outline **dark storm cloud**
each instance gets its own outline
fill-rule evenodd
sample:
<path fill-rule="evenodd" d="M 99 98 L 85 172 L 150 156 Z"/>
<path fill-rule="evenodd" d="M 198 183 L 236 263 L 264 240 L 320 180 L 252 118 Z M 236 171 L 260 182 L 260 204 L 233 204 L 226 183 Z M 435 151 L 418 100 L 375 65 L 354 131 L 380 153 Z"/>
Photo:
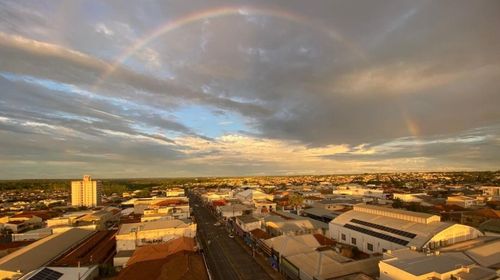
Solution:
<path fill-rule="evenodd" d="M 362 36 L 346 33 L 346 37 L 359 38 L 360 47 L 366 52 L 366 59 L 357 58 L 347 49 L 333 42 L 326 42 L 323 33 L 290 24 L 286 40 L 276 35 L 283 31 L 272 28 L 279 19 L 270 19 L 270 24 L 251 37 L 237 35 L 246 34 L 244 30 L 259 28 L 254 26 L 233 31 L 217 28 L 211 31 L 213 39 L 207 46 L 208 52 L 192 64 L 214 65 L 211 61 L 217 61 L 218 65 L 212 73 L 205 71 L 192 72 L 193 68 L 187 69 L 184 78 L 192 84 L 198 80 L 210 85 L 213 92 L 265 104 L 274 114 L 257 117 L 255 124 L 263 136 L 302 140 L 313 145 L 323 145 L 331 143 L 345 143 L 356 144 L 374 141 L 384 141 L 417 133 L 427 137 L 441 133 L 455 133 L 476 127 L 496 124 L 500 117 L 496 104 L 500 104 L 497 78 L 500 74 L 500 38 L 496 26 L 500 25 L 499 2 L 486 1 L 481 4 L 466 1 L 451 5 L 441 2 L 425 2 L 412 7 L 408 4 L 401 10 L 388 9 L 389 13 L 384 16 L 379 8 L 374 15 L 366 13 L 363 21 L 357 22 L 359 15 L 353 17 L 341 16 L 342 23 L 334 16 L 322 19 L 333 28 L 340 26 L 364 26 L 375 33 Z M 221 68 L 225 73 L 240 74 L 235 77 L 217 72 Z M 353 5 L 348 4 L 346 10 L 355 11 Z M 340 3 L 337 12 L 345 7 Z M 194 31 L 196 39 L 201 35 Z M 236 40 L 222 40 L 229 37 Z M 198 65 L 194 70 L 202 68 Z"/>

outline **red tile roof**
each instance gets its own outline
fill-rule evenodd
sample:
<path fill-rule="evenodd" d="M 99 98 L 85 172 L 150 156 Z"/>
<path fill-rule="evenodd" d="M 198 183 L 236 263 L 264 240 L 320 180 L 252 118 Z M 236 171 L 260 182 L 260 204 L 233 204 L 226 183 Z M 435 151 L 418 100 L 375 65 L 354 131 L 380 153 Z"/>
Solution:
<path fill-rule="evenodd" d="M 17 225 L 25 223 L 25 221 L 10 221 L 5 224 L 13 224 Z"/>
<path fill-rule="evenodd" d="M 195 244 L 194 238 L 185 237 L 181 237 L 164 243 L 152 245 L 148 245 L 138 248 L 134 253 L 127 263 L 127 266 L 140 262 L 159 259 L 165 258 L 171 255 L 181 251 L 195 251 Z"/>
<path fill-rule="evenodd" d="M 173 280 L 209 280 L 202 256 L 197 253 L 185 251 L 181 251 L 164 258 L 143 261 L 129 265 L 122 270 L 116 279 L 117 280 L 141 279 L 154 280 L 166 279 Z"/>
<path fill-rule="evenodd" d="M 42 220 L 46 220 L 54 217 L 58 215 L 54 212 L 48 211 L 25 211 L 23 212 L 15 215 L 12 217 L 31 217 L 28 215 L 33 215 L 42 218 Z"/>
<path fill-rule="evenodd" d="M 480 209 L 473 211 L 473 215 L 479 216 L 496 219 L 499 218 L 500 218 L 500 210 L 495 210 L 487 208 L 483 208 L 485 209 Z"/>
<path fill-rule="evenodd" d="M 167 199 L 158 202 L 153 205 L 158 206 L 170 206 L 183 205 L 187 205 L 188 203 L 187 201 L 178 199 Z"/>
<path fill-rule="evenodd" d="M 255 229 L 251 231 L 250 230 L 251 235 L 255 238 L 260 239 L 268 239 L 272 237 L 271 235 L 261 229 Z"/>
<path fill-rule="evenodd" d="M 336 244 L 336 241 L 332 239 L 328 238 L 325 236 L 321 234 L 313 234 L 313 235 L 319 243 L 323 246 L 332 246 Z"/>
<path fill-rule="evenodd" d="M 16 214 L 10 217 L 11 218 L 31 218 L 35 216 L 35 215 L 27 213 L 19 213 L 21 214 Z"/>
<path fill-rule="evenodd" d="M 4 250 L 14 248 L 16 248 L 28 245 L 34 242 L 35 241 L 17 241 L 13 242 L 5 243 L 0 243 L 0 250 Z"/>
<path fill-rule="evenodd" d="M 115 238 L 116 230 L 110 231 L 98 231 L 78 245 L 71 250 L 65 253 L 51 263 L 51 266 L 77 266 L 78 264 L 85 265 L 90 265 L 96 263 L 103 263 L 110 258 L 112 254 L 114 254 L 116 246 L 116 242 Z"/>

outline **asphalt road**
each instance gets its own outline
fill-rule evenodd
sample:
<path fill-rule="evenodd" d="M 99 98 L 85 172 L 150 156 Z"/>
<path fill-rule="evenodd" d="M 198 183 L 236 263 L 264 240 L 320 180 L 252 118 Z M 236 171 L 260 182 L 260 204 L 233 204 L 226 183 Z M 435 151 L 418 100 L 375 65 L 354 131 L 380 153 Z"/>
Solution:
<path fill-rule="evenodd" d="M 250 280 L 256 279 L 263 280 L 272 279 L 253 258 L 235 240 L 229 237 L 227 232 L 223 226 L 213 226 L 217 221 L 207 208 L 204 207 L 197 197 L 190 195 L 190 203 L 197 222 L 198 236 L 203 248 L 208 267 L 214 280 L 246 279 Z"/>

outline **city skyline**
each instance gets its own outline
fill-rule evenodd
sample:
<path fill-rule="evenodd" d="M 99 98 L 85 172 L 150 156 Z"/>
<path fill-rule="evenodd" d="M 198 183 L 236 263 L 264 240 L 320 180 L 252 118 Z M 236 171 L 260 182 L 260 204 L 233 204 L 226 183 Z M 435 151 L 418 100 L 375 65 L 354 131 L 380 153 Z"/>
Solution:
<path fill-rule="evenodd" d="M 0 179 L 41 178 L 78 178 L 83 174 L 91 174 L 96 178 L 283 175 L 382 172 L 496 170 L 500 167 L 500 96 L 498 92 L 500 71 L 499 1 L 386 1 L 375 3 L 368 1 L 275 1 L 160 1 L 130 3 L 90 1 L 3 1 L 0 6 Z"/>

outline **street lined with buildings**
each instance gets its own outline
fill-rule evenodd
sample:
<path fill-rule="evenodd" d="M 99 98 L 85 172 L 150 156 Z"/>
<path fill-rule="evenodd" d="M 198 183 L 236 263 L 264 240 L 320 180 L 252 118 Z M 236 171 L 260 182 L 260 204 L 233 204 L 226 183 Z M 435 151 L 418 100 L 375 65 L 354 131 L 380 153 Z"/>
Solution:
<path fill-rule="evenodd" d="M 194 203 L 193 212 L 198 225 L 198 238 L 201 242 L 205 256 L 207 260 L 208 266 L 212 275 L 216 279 L 272 279 L 252 257 L 234 239 L 229 237 L 224 225 L 216 226 L 217 220 L 209 210 L 201 204 L 203 202 L 198 199 L 194 199 Z"/>
<path fill-rule="evenodd" d="M 46 210 L 12 212 L 0 219 L 5 241 L 0 242 L 0 276 L 7 279 L 36 279 L 50 275 L 72 279 L 93 280 L 99 277 L 114 277 L 118 280 L 139 279 L 181 279 L 189 276 L 199 280 L 216 279 L 274 279 L 312 280 L 369 279 L 397 280 L 434 278 L 443 279 L 490 280 L 500 273 L 500 211 L 493 209 L 499 201 L 500 186 L 444 186 L 447 190 L 446 196 L 440 198 L 435 189 L 425 189 L 350 183 L 335 185 L 325 181 L 315 185 L 275 185 L 242 184 L 220 187 L 190 184 L 171 186 L 154 186 L 149 189 L 131 191 L 113 195 L 114 205 L 102 191 L 102 182 L 86 175 L 83 180 L 70 182 L 71 197 L 65 205 Z"/>

